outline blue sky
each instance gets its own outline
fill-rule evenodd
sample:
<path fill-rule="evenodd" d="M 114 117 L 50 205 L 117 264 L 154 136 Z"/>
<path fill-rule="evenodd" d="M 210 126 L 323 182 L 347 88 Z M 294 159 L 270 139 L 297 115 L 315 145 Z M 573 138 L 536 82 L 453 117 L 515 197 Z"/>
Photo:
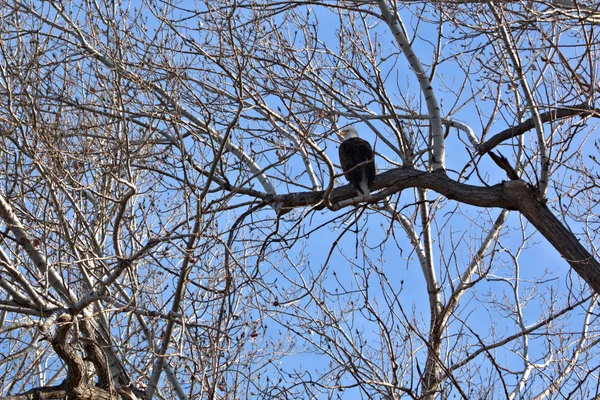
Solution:
<path fill-rule="evenodd" d="M 396 144 L 395 130 L 404 129 L 419 150 L 426 150 L 427 125 L 410 117 L 410 112 L 427 113 L 416 78 L 385 24 L 368 17 L 366 21 L 374 48 L 383 47 L 374 60 L 385 82 L 377 83 L 373 65 L 365 60 L 366 42 L 353 47 L 346 29 L 362 29 L 360 21 L 339 23 L 337 12 L 321 6 L 301 5 L 295 14 L 244 24 L 252 12 L 237 9 L 236 54 L 228 48 L 226 29 L 220 39 L 207 29 L 221 28 L 221 20 L 207 13 L 166 13 L 171 18 L 186 16 L 172 32 L 146 9 L 142 14 L 155 51 L 164 37 L 182 45 L 143 58 L 131 48 L 123 57 L 131 69 L 169 93 L 190 113 L 181 117 L 146 86 L 117 77 L 113 70 L 100 65 L 98 74 L 87 73 L 86 66 L 97 65 L 88 56 L 77 59 L 79 48 L 66 46 L 65 53 L 78 60 L 60 70 L 80 78 L 73 91 L 78 101 L 113 105 L 114 96 L 103 98 L 103 90 L 113 95 L 125 87 L 125 113 L 147 122 L 146 128 L 107 116 L 102 122 L 116 130 L 115 137 L 139 140 L 185 136 L 176 146 L 157 142 L 161 150 L 152 161 L 141 161 L 133 167 L 141 176 L 131 212 L 140 232 L 150 235 L 178 225 L 187 234 L 198 193 L 188 183 L 202 187 L 206 178 L 191 167 L 187 155 L 201 168 L 211 168 L 215 138 L 225 133 L 236 112 L 236 80 L 249 83 L 242 95 L 256 95 L 258 99 L 247 100 L 231 133 L 230 142 L 253 158 L 280 193 L 308 191 L 311 184 L 298 148 L 306 150 L 319 182 L 326 185 L 331 177 L 321 156 L 304 141 L 307 135 L 336 166 L 333 174 L 338 174 L 336 128 L 352 124 L 375 146 L 380 173 L 396 166 L 401 160 L 380 136 Z M 239 226 L 232 248 L 227 247 L 230 231 L 241 214 L 255 206 L 253 197 L 239 194 L 222 201 L 220 190 L 206 196 L 205 226 L 187 288 L 184 313 L 191 327 L 179 326 L 169 353 L 179 351 L 184 338 L 194 345 L 169 361 L 178 374 L 188 380 L 195 358 L 209 354 L 204 347 L 221 304 L 219 296 L 203 288 L 225 288 L 222 271 L 228 251 L 234 255 L 230 261 L 237 285 L 227 303 L 227 331 L 220 370 L 229 386 L 248 387 L 255 399 L 285 388 L 300 398 L 312 398 L 310 380 L 332 387 L 315 387 L 321 398 L 368 398 L 387 386 L 362 382 L 358 388 L 349 364 L 356 362 L 364 374 L 388 383 L 396 370 L 400 385 L 416 389 L 424 368 L 430 319 L 429 299 L 423 273 L 409 238 L 398 222 L 392 222 L 381 204 L 337 210 L 296 209 L 278 218 L 270 207 L 248 215 Z M 491 246 L 479 268 L 488 275 L 463 297 L 443 339 L 442 359 L 448 368 L 486 344 L 511 335 L 580 298 L 585 292 L 563 258 L 515 212 L 511 212 L 497 242 Z M 432 84 L 442 107 L 442 117 L 466 122 L 478 137 L 487 125 L 498 93 L 503 107 L 491 122 L 487 137 L 519 122 L 515 109 L 526 110 L 508 79 L 497 92 L 492 80 L 502 68 L 485 33 L 463 41 L 451 20 L 438 25 L 439 15 L 431 8 L 419 16 L 419 5 L 400 9 L 416 53 L 428 72 L 439 44 L 441 61 Z M 430 191 L 425 200 L 430 211 L 433 260 L 444 302 L 501 210 L 484 210 L 450 201 Z M 503 396 L 501 377 L 511 391 L 523 374 L 524 341 L 515 340 L 480 355 L 466 368 L 455 371 L 460 387 L 492 390 L 491 398 Z M 156 298 L 143 298 L 140 307 L 168 314 L 184 256 L 184 240 L 170 241 L 138 267 L 132 279 L 148 285 Z M 492 185 L 508 178 L 489 158 L 476 156 L 464 132 L 450 127 L 446 141 L 447 175 L 473 185 Z M 568 354 L 577 342 L 585 305 L 529 336 L 530 361 L 543 364 L 557 348 Z M 220 156 L 226 165 L 217 169 L 217 177 L 236 185 L 249 178 L 243 189 L 266 190 L 230 148 Z M 262 44 L 271 28 L 293 42 L 287 60 L 292 67 L 308 60 L 318 73 L 301 74 L 286 65 L 272 65 L 260 57 L 272 57 L 277 49 Z M 410 188 L 390 199 L 414 226 L 417 235 L 424 240 L 415 191 Z M 527 398 L 551 381 L 559 363 L 553 361 L 516 397 Z M 369 113 L 391 115 L 376 89 L 383 87 L 400 121 L 387 124 L 381 119 L 360 120 Z M 306 48 L 313 36 L 302 37 L 292 22 L 301 23 L 310 8 L 309 28 L 320 39 L 316 53 Z M 97 46 L 108 52 L 118 43 L 103 23 Z M 128 315 L 115 312 L 114 334 L 132 340 L 125 325 Z M 151 369 L 153 354 L 135 351 L 135 364 L 144 365 L 134 376 Z M 100 182 L 98 170 L 114 173 L 99 155 L 99 170 L 90 169 L 83 183 Z M 548 88 L 535 93 L 555 106 L 554 77 L 548 74 Z M 115 19 L 136 38 L 140 17 Z M 262 101 L 283 118 L 276 123 L 264 118 L 257 104 Z M 578 176 L 577 165 L 566 159 L 561 179 L 566 182 Z M 594 138 L 591 124 L 574 137 L 572 148 Z M 498 151 L 515 162 L 517 140 L 499 146 Z M 252 55 L 256 58 L 238 75 L 224 73 Z M 327 105 L 341 115 L 333 124 L 319 110 Z M 82 11 L 74 17 L 86 30 L 94 19 Z M 164 319 L 153 320 L 154 342 L 159 343 Z M 208 122 L 217 134 L 212 137 L 200 130 L 196 120 Z M 319 80 L 348 98 L 336 99 L 318 84 Z M 522 52 L 523 61 L 543 57 L 532 50 Z M 540 162 L 534 159 L 525 176 L 531 179 Z M 579 234 L 584 226 L 571 218 L 568 225 Z M 515 320 L 517 299 L 523 302 L 521 321 Z M 524 143 L 535 147 L 535 135 L 527 132 Z M 549 204 L 556 206 L 555 187 L 550 185 Z M 147 147 L 137 144 L 135 155 L 142 159 Z M 528 78 L 532 84 L 538 79 L 529 63 Z M 416 161 L 417 169 L 427 168 L 426 156 Z M 564 38 L 565 44 L 579 44 L 577 36 Z M 299 386 L 293 384 L 297 374 L 308 381 Z M 252 362 L 247 368 L 242 362 L 226 365 L 236 359 Z M 507 369 L 501 375 L 491 359 Z M 242 207 L 219 210 L 217 204 Z M 116 198 L 127 187 L 116 185 Z M 228 94 L 209 91 L 210 84 Z M 132 238 L 128 252 L 140 244 Z M 570 193 L 558 187 L 565 201 Z M 145 220 L 141 209 L 153 211 Z M 262 70 L 271 72 L 251 81 Z M 439 27 L 445 33 L 437 44 Z M 467 22 L 480 23 L 473 14 Z M 83 67 L 83 73 L 74 74 L 75 67 Z M 113 248 L 109 234 L 105 247 Z M 578 48 L 564 51 L 575 56 Z M 347 183 L 338 177 L 336 187 Z M 139 331 L 134 338 L 144 344 Z M 349 386 L 338 392 L 335 385 Z M 450 387 L 448 396 L 458 392 Z M 364 73 L 364 82 L 355 76 Z"/>

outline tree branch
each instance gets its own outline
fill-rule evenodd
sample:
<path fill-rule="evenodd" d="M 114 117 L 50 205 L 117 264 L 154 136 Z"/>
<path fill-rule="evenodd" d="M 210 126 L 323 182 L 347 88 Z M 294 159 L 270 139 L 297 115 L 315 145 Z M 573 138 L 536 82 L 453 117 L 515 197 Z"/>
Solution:
<path fill-rule="evenodd" d="M 513 127 L 507 129 L 495 135 L 485 142 L 476 147 L 477 152 L 483 155 L 505 141 L 514 137 L 521 135 L 535 127 L 535 123 L 532 117 L 522 123 Z M 571 107 L 559 108 L 540 114 L 541 123 L 545 123 L 560 119 L 576 116 L 580 116 L 584 118 L 593 116 L 598 118 L 600 115 L 600 110 L 594 107 L 590 107 L 585 104 L 581 104 Z"/>
<path fill-rule="evenodd" d="M 389 7 L 386 0 L 378 0 L 377 3 L 381 11 L 383 19 L 389 27 L 402 51 L 418 79 L 428 110 L 430 122 L 430 133 L 432 149 L 432 166 L 434 171 L 445 170 L 445 148 L 441 114 L 439 104 L 429 78 L 420 61 L 413 49 L 411 43 L 407 37 L 403 28 L 400 24 L 400 18 L 397 13 L 393 12 Z"/>
<path fill-rule="evenodd" d="M 479 207 L 495 207 L 511 209 L 515 210 L 515 205 L 505 197 L 503 183 L 487 187 L 481 187 L 460 183 L 452 180 L 446 174 L 438 172 L 430 173 L 406 167 L 393 169 L 377 175 L 372 187 L 372 191 L 386 189 L 380 193 L 375 193 L 369 198 L 369 202 L 377 202 L 390 195 L 404 189 L 418 187 L 433 190 L 451 199 Z M 315 206 L 321 201 L 324 191 L 312 191 L 308 192 L 295 192 L 283 195 L 266 196 L 267 203 L 276 202 L 281 202 L 282 208 L 294 208 L 306 206 Z M 334 190 L 331 194 L 331 203 L 336 203 L 356 197 L 356 189 L 350 185 L 345 185 Z"/>
<path fill-rule="evenodd" d="M 596 293 L 600 293 L 600 264 L 579 241 L 575 235 L 556 218 L 537 189 L 521 180 L 514 180 L 487 187 L 480 187 L 456 182 L 443 173 L 437 172 L 430 173 L 404 167 L 390 170 L 378 175 L 373 183 L 373 190 L 382 190 L 369 197 L 368 202 L 374 203 L 382 200 L 389 195 L 411 187 L 430 189 L 452 200 L 478 207 L 502 208 L 519 211 L 552 245 L 569 264 L 592 288 Z M 322 199 L 323 191 L 289 193 L 285 195 L 271 196 L 269 202 L 280 202 L 282 209 L 317 205 Z M 332 203 L 337 203 L 355 197 L 355 189 L 348 184 L 334 190 L 330 196 Z"/>

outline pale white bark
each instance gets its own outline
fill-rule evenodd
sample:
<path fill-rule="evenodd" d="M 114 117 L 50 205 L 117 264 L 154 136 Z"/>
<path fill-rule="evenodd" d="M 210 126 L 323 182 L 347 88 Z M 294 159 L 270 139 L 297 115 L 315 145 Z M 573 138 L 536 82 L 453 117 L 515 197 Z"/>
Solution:
<path fill-rule="evenodd" d="M 434 171 L 441 170 L 445 170 L 445 148 L 440 107 L 434 91 L 428 76 L 412 47 L 404 29 L 400 26 L 401 18 L 388 7 L 387 0 L 376 0 L 383 17 L 393 34 L 399 46 L 413 70 L 418 79 L 420 87 L 426 102 L 430 119 L 430 135 L 432 146 L 432 167 Z"/>
<path fill-rule="evenodd" d="M 504 49 L 508 54 L 512 63 L 516 76 L 523 91 L 527 104 L 528 109 L 531 113 L 535 126 L 538 142 L 538 152 L 540 160 L 540 166 L 539 189 L 542 195 L 545 196 L 547 189 L 550 168 L 544 128 L 541 120 L 537 102 L 529 85 L 521 63 L 521 59 L 518 55 L 511 37 L 506 28 L 506 22 L 497 8 L 497 4 L 492 1 L 488 1 L 489 8 L 495 18 L 504 43 Z"/>
<path fill-rule="evenodd" d="M 76 297 L 74 293 L 65 285 L 61 276 L 53 267 L 49 265 L 47 260 L 43 253 L 34 245 L 31 238 L 27 234 L 26 229 L 22 224 L 3 195 L 0 195 L 0 216 L 4 221 L 10 231 L 14 234 L 17 241 L 25 250 L 34 266 L 41 273 L 42 277 L 47 277 L 49 283 L 63 299 L 69 305 L 74 304 Z"/>

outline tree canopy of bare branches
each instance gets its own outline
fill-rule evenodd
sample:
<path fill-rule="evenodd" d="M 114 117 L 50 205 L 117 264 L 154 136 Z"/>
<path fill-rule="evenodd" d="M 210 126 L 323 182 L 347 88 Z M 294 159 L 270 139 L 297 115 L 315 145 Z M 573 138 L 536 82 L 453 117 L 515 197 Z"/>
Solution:
<path fill-rule="evenodd" d="M 599 396 L 597 295 L 600 291 L 598 149 L 599 5 L 587 0 L 275 1 L 263 0 L 15 1 L 0 2 L 0 396 L 9 399 L 252 399 L 394 399 L 589 398 Z M 352 124 L 375 148 L 378 173 L 367 201 L 345 182 L 337 159 L 338 131 Z"/>

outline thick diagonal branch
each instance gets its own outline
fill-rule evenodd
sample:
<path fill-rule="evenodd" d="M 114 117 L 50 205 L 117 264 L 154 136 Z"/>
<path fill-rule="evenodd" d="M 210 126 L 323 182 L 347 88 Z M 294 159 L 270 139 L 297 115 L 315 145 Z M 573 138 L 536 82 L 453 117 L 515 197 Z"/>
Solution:
<path fill-rule="evenodd" d="M 432 190 L 450 199 L 466 204 L 478 207 L 501 208 L 520 212 L 552 245 L 569 264 L 591 287 L 596 293 L 600 293 L 600 264 L 580 242 L 574 234 L 558 220 L 547 206 L 545 200 L 534 187 L 521 180 L 514 180 L 487 187 L 482 187 L 456 182 L 443 173 L 436 172 L 431 173 L 408 168 L 397 168 L 385 172 L 377 176 L 372 187 L 373 191 L 381 190 L 369 198 L 369 202 L 377 202 L 392 194 L 408 188 L 418 187 Z M 279 202 L 282 208 L 293 208 L 305 206 L 315 206 L 321 202 L 324 191 L 315 191 L 311 192 L 291 193 L 285 195 L 271 196 L 268 200 Z M 347 185 L 333 191 L 330 197 L 333 204 L 353 198 L 355 194 L 355 189 Z"/>

